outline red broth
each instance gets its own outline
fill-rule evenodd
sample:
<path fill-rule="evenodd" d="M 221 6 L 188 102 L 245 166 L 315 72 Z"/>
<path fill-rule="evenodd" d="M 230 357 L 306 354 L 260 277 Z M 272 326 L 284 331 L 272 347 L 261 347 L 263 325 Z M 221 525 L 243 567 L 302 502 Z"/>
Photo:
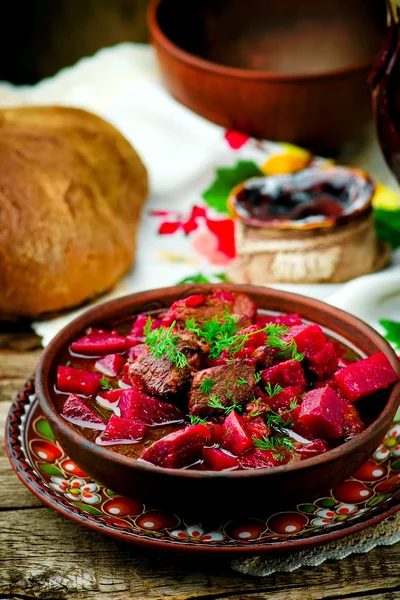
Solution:
<path fill-rule="evenodd" d="M 71 345 L 64 353 L 59 365 L 92 373 L 99 373 L 97 360 L 108 354 L 116 354 L 118 367 L 125 363 L 119 376 L 103 375 L 99 391 L 89 395 L 77 392 L 71 402 L 72 389 L 55 389 L 53 401 L 58 411 L 73 424 L 82 435 L 93 442 L 105 444 L 108 450 L 165 467 L 211 470 L 265 468 L 305 459 L 327 451 L 360 433 L 382 410 L 381 393 L 398 378 L 385 357 L 381 358 L 386 379 L 377 383 L 371 382 L 369 389 L 353 392 L 350 372 L 344 384 L 337 373 L 347 374 L 350 365 L 357 365 L 364 380 L 368 380 L 368 360 L 363 360 L 357 350 L 318 326 L 302 321 L 298 315 L 281 316 L 263 311 L 237 311 L 237 299 L 223 292 L 220 298 L 217 292 L 206 298 L 194 297 L 193 306 L 176 303 L 167 311 L 152 313 L 153 324 L 162 326 L 147 332 L 146 353 L 136 358 L 134 354 L 144 341 L 144 336 L 135 334 L 136 315 L 121 322 L 108 324 L 107 331 L 114 331 L 125 339 L 130 335 L 129 348 L 109 353 L 102 346 L 97 355 L 84 344 L 99 343 L 95 332 L 89 330 L 88 337 Z M 88 409 L 107 424 L 114 412 L 98 403 L 98 396 L 109 389 L 118 389 L 129 386 L 141 411 L 154 398 L 162 408 L 175 405 L 178 422 L 145 426 L 137 416 L 123 421 L 114 417 L 115 423 L 129 429 L 132 423 L 139 433 L 138 438 L 121 443 L 109 423 L 106 430 L 93 429 L 89 419 L 89 427 L 75 418 L 81 401 Z M 205 349 L 203 335 L 212 320 L 219 325 L 230 323 L 230 336 L 208 335 L 212 345 Z M 190 368 L 176 366 L 179 347 L 190 362 Z M 162 354 L 167 336 L 174 338 L 171 359 L 167 351 Z M 171 368 L 164 377 L 156 378 L 161 361 Z M 215 317 L 207 305 L 221 309 L 221 301 L 224 305 L 223 316 Z M 155 443 L 175 432 L 179 434 L 159 443 L 160 449 Z M 201 338 L 202 350 L 193 349 Z M 190 324 L 181 319 L 187 311 Z M 120 338 L 110 342 L 117 349 Z M 147 360 L 151 371 L 142 368 Z M 221 393 L 222 382 L 228 391 Z M 190 342 L 181 342 L 186 334 Z M 166 348 L 172 348 L 168 338 Z M 68 379 L 62 387 L 71 385 Z"/>

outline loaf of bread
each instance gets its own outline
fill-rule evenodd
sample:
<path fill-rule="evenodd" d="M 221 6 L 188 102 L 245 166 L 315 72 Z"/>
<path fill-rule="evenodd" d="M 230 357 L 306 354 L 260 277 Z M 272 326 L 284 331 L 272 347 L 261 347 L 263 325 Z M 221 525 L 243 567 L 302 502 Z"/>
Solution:
<path fill-rule="evenodd" d="M 76 306 L 108 290 L 129 270 L 134 256 L 137 231 L 142 208 L 148 192 L 147 171 L 139 156 L 126 139 L 111 125 L 99 117 L 85 111 L 66 107 L 23 107 L 0 110 L 0 318 L 22 316 L 37 317 L 43 314 Z"/>

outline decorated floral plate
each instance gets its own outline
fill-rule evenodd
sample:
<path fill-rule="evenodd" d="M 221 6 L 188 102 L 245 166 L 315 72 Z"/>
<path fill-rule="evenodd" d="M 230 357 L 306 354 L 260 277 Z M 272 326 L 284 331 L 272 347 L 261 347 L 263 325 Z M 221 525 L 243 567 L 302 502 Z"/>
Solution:
<path fill-rule="evenodd" d="M 6 448 L 11 463 L 17 475 L 28 488 L 47 505 L 69 518 L 85 526 L 129 543 L 163 549 L 230 554 L 292 551 L 317 546 L 354 533 L 386 518 L 400 509 L 400 423 L 394 423 L 373 456 L 355 474 L 324 497 L 313 502 L 300 504 L 287 511 L 256 518 L 249 514 L 236 521 L 218 522 L 208 516 L 199 522 L 189 522 L 177 514 L 168 514 L 153 506 L 145 506 L 135 500 L 118 495 L 93 480 L 70 460 L 56 440 L 36 400 L 33 378 L 31 378 L 18 395 L 11 408 L 6 427 Z"/>

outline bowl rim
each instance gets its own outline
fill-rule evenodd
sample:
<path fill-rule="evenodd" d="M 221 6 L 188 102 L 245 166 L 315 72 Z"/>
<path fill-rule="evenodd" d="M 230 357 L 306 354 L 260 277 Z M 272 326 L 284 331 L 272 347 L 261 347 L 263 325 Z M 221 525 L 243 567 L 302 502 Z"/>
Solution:
<path fill-rule="evenodd" d="M 394 351 L 385 339 L 376 331 L 364 322 L 346 312 L 318 300 L 292 293 L 261 286 L 222 284 L 186 284 L 143 291 L 121 297 L 92 307 L 66 325 L 45 347 L 36 370 L 36 391 L 39 402 L 46 416 L 62 434 L 72 442 L 78 440 L 83 450 L 90 452 L 100 460 L 112 461 L 123 467 L 151 473 L 179 478 L 194 479 L 214 478 L 223 479 L 228 478 L 239 479 L 272 476 L 282 473 L 304 471 L 334 462 L 345 455 L 358 451 L 376 429 L 387 429 L 400 402 L 400 381 L 396 383 L 392 389 L 385 407 L 377 419 L 372 423 L 359 435 L 324 454 L 290 464 L 271 468 L 230 471 L 206 471 L 168 468 L 160 467 L 144 461 L 130 458 L 114 452 L 87 439 L 60 415 L 50 399 L 49 375 L 57 365 L 55 359 L 60 351 L 93 322 L 111 319 L 115 312 L 128 315 L 132 302 L 139 300 L 144 295 L 148 304 L 170 293 L 174 294 L 210 292 L 217 289 L 235 292 L 264 294 L 276 300 L 296 300 L 313 308 L 325 311 L 336 320 L 346 321 L 359 330 L 386 354 L 396 373 L 400 376 L 400 363 Z"/>
<path fill-rule="evenodd" d="M 168 0 L 151 0 L 147 12 L 147 20 L 153 44 L 154 40 L 176 59 L 192 67 L 218 75 L 238 79 L 250 79 L 260 81 L 275 83 L 294 83 L 298 81 L 319 81 L 328 79 L 332 79 L 359 71 L 370 69 L 374 63 L 375 55 L 367 60 L 351 63 L 345 67 L 335 69 L 328 71 L 305 73 L 279 73 L 272 71 L 253 70 L 222 65 L 197 56 L 183 49 L 174 42 L 164 33 L 159 24 L 158 19 L 158 10 L 161 3 Z"/>

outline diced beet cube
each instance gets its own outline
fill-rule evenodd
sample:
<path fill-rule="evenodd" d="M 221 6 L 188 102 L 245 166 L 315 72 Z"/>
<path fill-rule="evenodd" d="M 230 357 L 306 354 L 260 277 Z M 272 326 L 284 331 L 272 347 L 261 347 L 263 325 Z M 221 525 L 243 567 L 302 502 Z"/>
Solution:
<path fill-rule="evenodd" d="M 122 393 L 128 388 L 118 388 L 118 389 L 103 391 L 97 396 L 107 400 L 111 403 L 118 402 Z"/>
<path fill-rule="evenodd" d="M 215 423 L 209 422 L 205 423 L 210 432 L 210 443 L 213 444 L 219 444 L 222 442 L 223 434 L 223 430 L 221 425 Z"/>
<path fill-rule="evenodd" d="M 321 438 L 313 441 L 308 444 L 302 446 L 297 450 L 300 456 L 301 460 L 304 460 L 321 454 L 326 452 L 330 449 L 325 442 Z"/>
<path fill-rule="evenodd" d="M 291 430 L 303 439 L 303 443 L 310 442 L 319 437 L 313 434 L 299 419 L 301 406 L 299 405 L 291 411 L 281 414 L 283 421 L 290 421 L 290 426 Z"/>
<path fill-rule="evenodd" d="M 291 457 L 291 453 L 279 450 L 263 450 L 259 448 L 252 448 L 239 457 L 240 466 L 244 469 L 250 469 L 269 468 L 287 464 Z"/>
<path fill-rule="evenodd" d="M 136 319 L 132 326 L 130 337 L 139 339 L 140 341 L 144 341 L 144 326 L 145 328 L 147 322 L 148 316 L 144 314 L 140 314 Z"/>
<path fill-rule="evenodd" d="M 240 331 L 241 335 L 249 334 L 249 338 L 245 341 L 244 346 L 246 348 L 251 348 L 251 351 L 254 351 L 255 348 L 265 345 L 267 340 L 267 335 L 264 331 L 259 331 L 260 328 L 256 325 L 252 325 L 245 328 Z"/>
<path fill-rule="evenodd" d="M 299 419 L 312 433 L 316 437 L 328 440 L 337 439 L 343 435 L 343 420 L 346 408 L 346 404 L 329 386 L 309 391 L 305 396 L 301 405 L 299 415 Z"/>
<path fill-rule="evenodd" d="M 161 467 L 170 468 L 183 468 L 192 465 L 201 458 L 205 441 L 209 435 L 209 431 L 205 425 L 199 424 L 200 425 L 189 426 L 181 430 L 174 432 L 163 437 L 155 442 L 143 452 L 142 459 Z"/>
<path fill-rule="evenodd" d="M 234 304 L 234 296 L 229 292 L 222 290 L 215 290 L 212 295 L 212 297 L 218 300 L 222 300 L 224 302 Z"/>
<path fill-rule="evenodd" d="M 256 318 L 257 314 L 257 306 L 254 300 L 246 294 L 242 293 L 233 293 L 234 300 L 234 304 L 232 310 L 232 316 L 237 316 L 239 325 L 244 326 L 249 323 L 255 323 Z"/>
<path fill-rule="evenodd" d="M 330 376 L 337 368 L 338 360 L 333 343 L 327 342 L 322 349 L 311 356 L 308 357 L 308 365 L 311 371 L 315 374 L 318 379 L 323 380 Z"/>
<path fill-rule="evenodd" d="M 218 471 L 230 469 L 234 469 L 238 468 L 239 464 L 238 459 L 234 457 L 219 449 L 213 448 L 203 448 L 203 457 L 207 464 L 211 470 Z"/>
<path fill-rule="evenodd" d="M 121 416 L 128 419 L 140 420 L 149 426 L 157 426 L 180 422 L 184 419 L 176 407 L 169 404 L 156 398 L 148 396 L 135 389 L 131 388 L 123 391 L 120 396 L 118 406 Z"/>
<path fill-rule="evenodd" d="M 285 411 L 289 409 L 292 402 L 296 399 L 300 403 L 300 398 L 305 388 L 296 387 L 288 386 L 290 387 L 283 388 L 283 390 L 271 398 L 266 397 L 265 400 L 273 411 L 278 412 L 283 410 Z"/>
<path fill-rule="evenodd" d="M 289 343 L 292 339 L 296 342 L 297 351 L 300 353 L 304 353 L 306 357 L 309 357 L 322 349 L 326 342 L 326 338 L 320 326 L 316 324 L 305 324 L 301 325 L 295 326 L 288 332 L 282 336 L 282 340 Z"/>
<path fill-rule="evenodd" d="M 94 373 L 65 366 L 59 366 L 57 373 L 57 389 L 62 392 L 67 392 L 81 394 L 88 396 L 95 394 L 101 389 L 100 381 L 103 375 L 96 373 Z"/>
<path fill-rule="evenodd" d="M 222 446 L 233 454 L 237 456 L 253 445 L 253 442 L 245 427 L 243 418 L 238 415 L 235 411 L 232 411 L 225 419 L 222 426 L 223 430 L 223 441 Z"/>
<path fill-rule="evenodd" d="M 249 415 L 243 418 L 244 425 L 248 435 L 252 438 L 262 439 L 262 438 L 270 435 L 270 431 L 263 418 L 261 415 L 259 416 L 252 417 Z"/>
<path fill-rule="evenodd" d="M 223 351 L 219 357 L 215 359 L 211 359 L 207 356 L 205 363 L 207 367 L 212 367 L 226 365 L 229 359 L 229 356 L 227 352 Z"/>
<path fill-rule="evenodd" d="M 146 425 L 140 421 L 135 421 L 117 416 L 118 415 L 112 415 L 109 420 L 103 432 L 96 438 L 96 443 L 101 445 L 116 444 L 124 444 L 135 443 L 143 439 L 146 431 Z"/>
<path fill-rule="evenodd" d="M 296 387 L 301 389 L 304 391 L 306 387 L 306 381 L 302 365 L 299 361 L 292 359 L 294 360 L 285 361 L 261 371 L 261 379 L 265 386 L 269 382 L 273 388 L 277 384 L 284 388 L 287 387 Z"/>
<path fill-rule="evenodd" d="M 87 334 L 72 343 L 70 347 L 72 351 L 78 354 L 90 356 L 95 356 L 123 352 L 132 344 L 126 337 L 122 336 L 115 332 L 108 332 L 96 329 L 90 329 Z"/>
<path fill-rule="evenodd" d="M 314 388 L 320 388 L 328 386 L 332 388 L 333 390 L 337 392 L 339 391 L 339 387 L 337 382 L 333 375 L 332 377 L 322 381 L 317 381 L 313 383 Z"/>
<path fill-rule="evenodd" d="M 118 407 L 119 399 L 124 390 L 125 389 L 116 389 L 114 390 L 101 392 L 100 394 L 96 396 L 96 402 L 101 406 L 107 409 L 112 411 L 120 417 L 120 412 Z"/>
<path fill-rule="evenodd" d="M 139 344 L 130 348 L 127 355 L 127 361 L 130 362 L 135 362 L 139 357 L 147 352 L 148 352 L 148 346 L 144 344 Z"/>
<path fill-rule="evenodd" d="M 131 331 L 128 337 L 129 339 L 138 342 L 136 343 L 141 343 L 145 341 L 144 329 L 147 323 L 148 315 L 142 314 L 137 317 L 137 318 L 133 324 Z M 159 319 L 152 319 L 151 330 L 157 329 L 162 326 L 162 321 Z"/>
<path fill-rule="evenodd" d="M 66 420 L 78 426 L 100 430 L 104 429 L 106 425 L 102 417 L 95 412 L 82 399 L 72 393 L 64 404 L 61 414 Z"/>
<path fill-rule="evenodd" d="M 353 402 L 379 391 L 387 388 L 399 379 L 399 375 L 394 370 L 385 354 L 381 352 L 351 364 L 341 369 L 335 373 L 335 378 L 339 386 L 341 394 L 345 398 Z"/>
<path fill-rule="evenodd" d="M 95 364 L 95 369 L 100 372 L 107 376 L 112 377 L 116 377 L 121 373 L 122 368 L 126 361 L 121 355 L 115 354 L 111 354 L 103 357 L 97 360 Z"/>
<path fill-rule="evenodd" d="M 183 300 L 184 304 L 189 307 L 195 307 L 205 303 L 207 297 L 201 294 L 196 294 L 190 296 Z"/>
<path fill-rule="evenodd" d="M 365 428 L 363 421 L 362 421 L 355 405 L 354 405 L 348 400 L 345 412 L 343 424 L 344 436 L 346 439 L 350 439 L 355 436 L 362 432 Z"/>
<path fill-rule="evenodd" d="M 292 327 L 298 325 L 302 325 L 303 321 L 299 314 L 284 314 L 275 316 L 269 315 L 259 315 L 257 318 L 256 323 L 259 328 L 263 328 L 267 325 L 272 323 L 283 326 Z"/>

